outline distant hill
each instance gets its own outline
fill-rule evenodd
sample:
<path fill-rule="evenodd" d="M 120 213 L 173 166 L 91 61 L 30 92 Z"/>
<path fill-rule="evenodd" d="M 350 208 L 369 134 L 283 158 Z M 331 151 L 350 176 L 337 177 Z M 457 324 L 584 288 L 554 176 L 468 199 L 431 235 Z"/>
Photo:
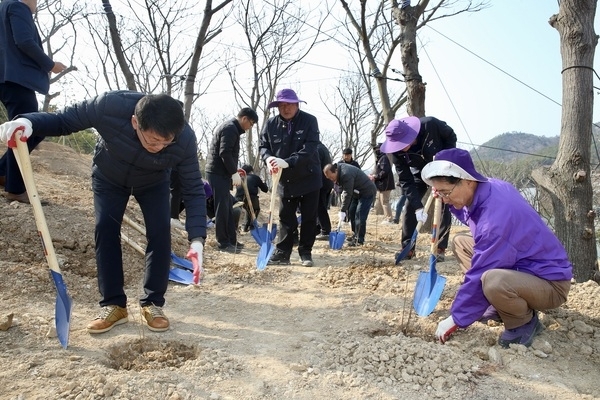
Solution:
<path fill-rule="evenodd" d="M 471 154 L 474 160 L 489 161 L 504 163 L 531 157 L 539 158 L 542 164 L 548 163 L 541 160 L 545 158 L 536 156 L 548 156 L 547 160 L 552 161 L 556 154 L 560 137 L 551 137 L 537 136 L 532 134 L 517 132 L 509 132 L 497 136 L 475 149 L 471 150 Z"/>

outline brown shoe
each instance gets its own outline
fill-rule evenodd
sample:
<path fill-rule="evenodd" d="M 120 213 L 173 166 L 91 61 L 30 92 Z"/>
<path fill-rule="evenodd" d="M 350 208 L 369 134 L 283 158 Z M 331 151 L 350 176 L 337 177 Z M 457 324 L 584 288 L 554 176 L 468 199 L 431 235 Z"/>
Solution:
<path fill-rule="evenodd" d="M 123 324 L 128 322 L 128 316 L 127 309 L 116 305 L 103 306 L 97 318 L 88 324 L 87 331 L 92 334 L 104 333 L 110 330 L 117 325 Z"/>
<path fill-rule="evenodd" d="M 0 186 L 4 187 L 6 182 L 6 177 L 4 176 L 0 176 Z"/>
<path fill-rule="evenodd" d="M 162 308 L 154 305 L 155 304 L 151 304 L 142 307 L 141 312 L 147 324 L 149 330 L 156 332 L 163 332 L 169 329 L 169 322 L 168 318 L 164 314 Z"/>
<path fill-rule="evenodd" d="M 7 192 L 4 193 L 5 198 L 11 202 L 15 201 L 26 204 L 30 204 L 29 198 L 27 192 L 24 192 L 20 194 L 16 194 Z M 44 206 L 49 205 L 49 201 L 40 200 L 41 205 Z"/>

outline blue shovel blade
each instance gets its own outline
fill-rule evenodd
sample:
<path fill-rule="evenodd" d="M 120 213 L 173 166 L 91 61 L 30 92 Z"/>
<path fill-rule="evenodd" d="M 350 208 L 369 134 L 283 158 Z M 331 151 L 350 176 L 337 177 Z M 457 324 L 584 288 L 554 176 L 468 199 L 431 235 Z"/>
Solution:
<path fill-rule="evenodd" d="M 169 280 L 170 280 L 177 283 L 188 285 L 193 284 L 193 275 L 190 271 L 179 268 L 172 268 L 169 272 Z"/>
<path fill-rule="evenodd" d="M 418 232 L 416 228 L 411 238 L 411 240 L 410 244 L 404 247 L 401 252 L 400 252 L 396 255 L 395 264 L 398 265 L 408 254 L 413 247 L 416 242 Z"/>
<path fill-rule="evenodd" d="M 193 266 L 192 262 L 186 259 L 179 257 L 172 252 L 171 255 L 171 262 L 176 265 L 183 268 L 188 270 L 193 271 Z"/>
<path fill-rule="evenodd" d="M 257 257 L 257 270 L 264 270 L 268 264 L 269 261 L 274 251 L 275 248 L 270 241 L 262 244 Z"/>
<path fill-rule="evenodd" d="M 57 296 L 55 304 L 55 323 L 57 336 L 62 347 L 66 349 L 68 345 L 70 326 L 72 304 L 72 300 L 67 291 L 66 285 L 60 273 L 51 270 L 51 274 L 57 290 Z"/>
<path fill-rule="evenodd" d="M 413 304 L 417 315 L 422 316 L 428 316 L 435 308 L 441 296 L 446 282 L 446 278 L 437 274 L 435 266 L 436 259 L 433 254 L 430 259 L 430 272 L 420 272 L 415 289 L 414 301 Z"/>
<path fill-rule="evenodd" d="M 255 226 L 251 231 L 251 235 L 259 246 L 263 244 L 263 238 L 267 237 L 267 233 L 266 228 L 262 227 Z"/>
<path fill-rule="evenodd" d="M 331 232 L 329 238 L 330 248 L 334 250 L 338 250 L 342 248 L 345 240 L 346 236 L 345 232 L 341 231 L 334 231 L 336 232 Z"/>

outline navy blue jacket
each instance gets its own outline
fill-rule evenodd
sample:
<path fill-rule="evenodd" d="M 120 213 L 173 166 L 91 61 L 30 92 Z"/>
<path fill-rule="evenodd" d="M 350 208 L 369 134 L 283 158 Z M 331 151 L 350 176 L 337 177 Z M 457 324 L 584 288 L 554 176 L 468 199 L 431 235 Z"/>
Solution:
<path fill-rule="evenodd" d="M 377 152 L 377 161 L 373 175 L 374 175 L 374 182 L 377 188 L 377 190 L 381 192 L 395 190 L 395 185 L 391 163 L 387 155 L 383 153 Z"/>
<path fill-rule="evenodd" d="M 218 175 L 231 176 L 238 171 L 238 163 L 240 148 L 240 136 L 245 132 L 237 120 L 234 118 L 223 123 L 215 130 L 207 157 L 206 166 L 206 172 Z"/>
<path fill-rule="evenodd" d="M 272 156 L 284 159 L 290 166 L 283 169 L 278 189 L 278 193 L 284 198 L 297 197 L 320 189 L 322 184 L 320 163 L 317 151 L 317 146 L 320 141 L 317 119 L 304 111 L 300 110 L 290 121 L 286 121 L 279 116 L 271 117 L 264 126 L 259 139 L 259 150 L 262 160 L 266 163 L 267 158 Z"/>
<path fill-rule="evenodd" d="M 1 0 L 0 5 L 0 83 L 12 82 L 40 93 L 47 94 L 49 90 L 49 73 L 54 66 L 53 60 L 44 53 L 41 39 L 34 22 L 30 8 L 25 4 L 16 0 Z"/>
<path fill-rule="evenodd" d="M 444 149 L 455 148 L 457 139 L 456 135 L 452 128 L 443 121 L 433 117 L 420 117 L 421 127 L 416 139 L 416 143 L 409 148 L 407 152 L 399 151 L 393 154 L 393 161 L 398 175 L 399 185 L 413 208 L 416 209 L 422 208 L 423 206 L 416 182 L 422 182 L 421 175 L 421 170 L 425 165 L 433 160 L 435 154 Z"/>
<path fill-rule="evenodd" d="M 182 132 L 175 136 L 175 143 L 156 153 L 151 153 L 145 150 L 132 125 L 131 120 L 136 105 L 145 94 L 129 91 L 115 91 L 106 93 L 66 108 L 62 112 L 52 113 L 29 113 L 18 116 L 31 120 L 34 136 L 61 136 L 91 128 L 95 129 L 99 134 L 93 159 L 92 172 L 99 175 L 112 184 L 128 188 L 150 186 L 163 181 L 170 181 L 170 168 L 177 167 L 182 189 L 182 198 L 186 207 L 186 228 L 190 239 L 206 236 L 206 199 L 196 151 L 197 147 L 195 133 L 187 123 Z"/>

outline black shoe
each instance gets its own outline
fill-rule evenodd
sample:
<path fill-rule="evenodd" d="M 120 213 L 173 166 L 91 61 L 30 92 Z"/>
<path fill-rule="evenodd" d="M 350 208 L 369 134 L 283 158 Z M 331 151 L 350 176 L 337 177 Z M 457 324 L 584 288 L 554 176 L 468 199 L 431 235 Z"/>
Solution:
<path fill-rule="evenodd" d="M 238 254 L 240 253 L 242 249 L 239 247 L 235 248 L 237 247 L 230 245 L 226 245 L 228 246 L 220 246 L 218 247 L 219 251 L 225 253 Z"/>
<path fill-rule="evenodd" d="M 290 255 L 278 250 L 277 249 L 270 259 L 268 263 L 268 265 L 289 265 L 290 263 Z"/>
<path fill-rule="evenodd" d="M 315 237 L 315 240 L 329 240 L 329 233 L 321 233 Z"/>
<path fill-rule="evenodd" d="M 238 243 L 231 245 L 238 248 L 238 249 L 242 249 L 246 246 L 242 243 L 240 242 L 236 242 Z"/>
<path fill-rule="evenodd" d="M 414 250 L 410 250 L 403 259 L 404 260 L 409 260 L 413 258 L 414 256 Z M 398 258 L 404 249 L 402 251 L 398 252 L 395 253 L 395 259 L 399 259 Z"/>
<path fill-rule="evenodd" d="M 348 242 L 352 242 L 356 240 L 356 236 L 354 234 L 352 235 L 347 237 L 346 240 Z"/>
<path fill-rule="evenodd" d="M 355 239 L 355 240 L 352 241 L 348 243 L 348 246 L 351 247 L 363 246 L 364 242 L 361 242 Z"/>
<path fill-rule="evenodd" d="M 314 265 L 312 258 L 310 254 L 306 255 L 300 255 L 300 258 L 302 266 L 309 267 L 315 266 Z"/>

